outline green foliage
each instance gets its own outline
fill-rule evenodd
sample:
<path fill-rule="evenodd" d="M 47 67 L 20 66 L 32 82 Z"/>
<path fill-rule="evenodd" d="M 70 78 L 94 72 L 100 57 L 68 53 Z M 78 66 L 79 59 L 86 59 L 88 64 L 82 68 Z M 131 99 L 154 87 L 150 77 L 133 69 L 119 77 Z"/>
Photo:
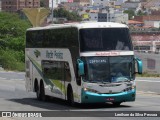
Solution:
<path fill-rule="evenodd" d="M 138 74 L 135 76 L 140 77 L 160 77 L 160 74 L 151 74 L 147 72 L 144 72 L 144 73 L 140 75 Z"/>
<path fill-rule="evenodd" d="M 2 65 L 5 69 L 12 70 L 24 70 L 24 57 L 25 39 L 25 33 L 27 28 L 31 27 L 30 23 L 29 22 L 25 20 L 21 20 L 18 15 L 14 13 L 10 13 L 0 12 L 0 55 L 1 53 L 0 60 L 0 65 Z"/>
<path fill-rule="evenodd" d="M 1 55 L 0 59 L 0 63 L 2 66 L 3 67 L 7 70 L 13 70 L 20 71 L 24 71 L 24 62 L 21 62 L 21 59 L 24 59 L 24 53 L 19 52 L 17 51 L 9 50 L 5 50 L 1 49 L 0 52 Z"/>
<path fill-rule="evenodd" d="M 0 38 L 6 37 L 5 38 L 7 37 L 5 36 L 10 37 L 14 37 L 23 36 L 24 38 L 26 28 L 28 28 L 29 24 L 30 23 L 26 23 L 24 20 L 20 20 L 18 15 L 13 13 L 12 14 L 8 13 L 1 12 L 0 15 L 0 28 L 1 26 L 0 31 Z"/>
<path fill-rule="evenodd" d="M 58 9 L 55 9 L 54 12 L 54 17 L 58 17 L 67 18 L 67 20 L 77 21 L 81 21 L 81 17 L 75 12 L 70 12 L 62 8 Z"/>
<path fill-rule="evenodd" d="M 41 7 L 45 7 L 45 5 L 44 0 L 40 0 L 40 5 Z"/>
<path fill-rule="evenodd" d="M 129 17 L 129 19 L 132 19 L 133 16 L 135 16 L 135 14 L 133 10 L 125 10 L 124 13 L 127 13 Z"/>
<path fill-rule="evenodd" d="M 147 14 L 145 13 L 143 13 L 140 9 L 137 13 L 137 16 L 143 16 Z"/>

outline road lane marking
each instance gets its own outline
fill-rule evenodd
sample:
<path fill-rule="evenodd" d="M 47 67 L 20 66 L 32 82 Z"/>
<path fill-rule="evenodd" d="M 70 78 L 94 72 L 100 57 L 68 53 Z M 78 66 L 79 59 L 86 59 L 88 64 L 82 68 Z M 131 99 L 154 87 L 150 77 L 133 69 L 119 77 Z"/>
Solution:
<path fill-rule="evenodd" d="M 20 74 L 24 75 L 25 73 L 24 72 L 20 72 L 16 74 Z"/>
<path fill-rule="evenodd" d="M 11 80 L 25 80 L 23 79 L 8 79 Z"/>
<path fill-rule="evenodd" d="M 0 80 L 3 80 L 7 78 L 0 77 Z"/>
<path fill-rule="evenodd" d="M 156 82 L 160 83 L 160 81 L 154 80 L 137 80 L 135 81 L 144 82 L 152 82 L 150 83 Z"/>
<path fill-rule="evenodd" d="M 148 91 L 139 91 L 137 90 L 136 94 L 139 95 L 145 95 L 155 97 L 153 96 L 157 97 L 160 97 L 160 93 L 156 92 Z"/>
<path fill-rule="evenodd" d="M 138 94 L 158 94 L 158 93 L 150 91 L 137 91 Z"/>
<path fill-rule="evenodd" d="M 0 77 L 0 80 L 13 80 L 13 81 L 15 80 L 22 81 L 26 79 L 15 79 L 17 78 L 13 79 L 12 79 Z"/>
<path fill-rule="evenodd" d="M 16 72 L 10 71 L 0 71 L 0 73 L 14 73 Z"/>

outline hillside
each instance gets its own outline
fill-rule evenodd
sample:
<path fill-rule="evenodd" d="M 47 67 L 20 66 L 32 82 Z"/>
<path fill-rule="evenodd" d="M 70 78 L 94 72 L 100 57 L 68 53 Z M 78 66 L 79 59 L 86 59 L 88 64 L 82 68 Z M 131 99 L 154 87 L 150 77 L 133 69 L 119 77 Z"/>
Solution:
<path fill-rule="evenodd" d="M 1 64 L 3 68 L 9 70 L 13 70 L 24 71 L 24 62 L 25 54 L 24 56 L 25 42 L 25 33 L 27 28 L 31 27 L 30 23 L 29 22 L 25 20 L 21 20 L 19 16 L 17 14 L 0 12 L 0 66 Z"/>

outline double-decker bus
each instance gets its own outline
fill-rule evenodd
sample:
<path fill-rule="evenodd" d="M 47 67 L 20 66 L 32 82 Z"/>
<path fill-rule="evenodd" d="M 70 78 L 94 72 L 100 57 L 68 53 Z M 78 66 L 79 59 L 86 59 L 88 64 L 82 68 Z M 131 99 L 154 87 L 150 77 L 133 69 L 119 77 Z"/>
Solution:
<path fill-rule="evenodd" d="M 135 101 L 136 94 L 135 73 L 142 74 L 142 61 L 134 56 L 134 53 L 129 31 L 128 27 L 123 24 L 108 22 L 90 22 L 86 23 L 78 23 L 66 24 L 52 25 L 44 27 L 31 28 L 27 30 L 26 35 L 25 61 L 26 67 L 26 87 L 27 91 L 32 91 L 36 92 L 38 100 L 45 100 L 46 96 L 50 96 L 66 100 L 72 105 L 75 103 L 103 103 L 110 102 L 114 105 L 119 105 L 123 102 L 131 101 Z"/>

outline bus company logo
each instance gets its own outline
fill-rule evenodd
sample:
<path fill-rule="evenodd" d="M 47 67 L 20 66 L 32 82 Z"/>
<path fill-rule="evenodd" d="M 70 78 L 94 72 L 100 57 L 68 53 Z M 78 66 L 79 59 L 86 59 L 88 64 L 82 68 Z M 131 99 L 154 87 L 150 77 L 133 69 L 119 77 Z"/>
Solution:
<path fill-rule="evenodd" d="M 48 51 L 47 49 L 46 53 L 46 57 L 49 58 L 54 58 L 55 57 L 57 59 L 63 59 L 63 53 L 55 51 L 53 52 L 52 50 Z"/>
<path fill-rule="evenodd" d="M 96 56 L 117 56 L 121 54 L 118 52 L 98 52 L 97 51 Z"/>
<path fill-rule="evenodd" d="M 34 53 L 37 58 L 40 56 L 41 56 L 41 55 L 40 51 L 36 50 L 35 49 Z"/>

